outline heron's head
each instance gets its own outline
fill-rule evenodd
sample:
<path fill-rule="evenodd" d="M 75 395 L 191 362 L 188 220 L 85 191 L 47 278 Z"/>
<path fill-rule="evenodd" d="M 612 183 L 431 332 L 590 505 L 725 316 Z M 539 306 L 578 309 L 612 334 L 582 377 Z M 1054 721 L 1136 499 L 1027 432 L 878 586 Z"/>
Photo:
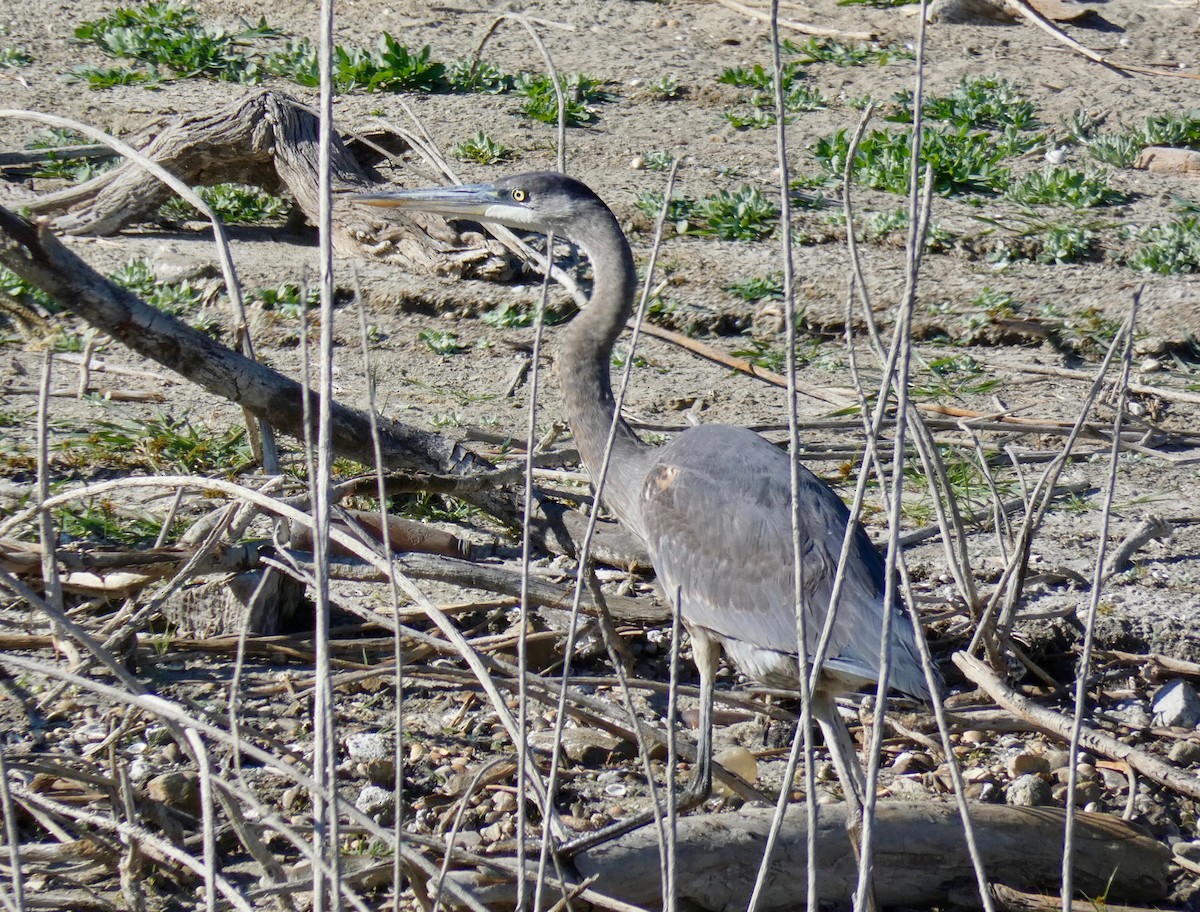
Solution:
<path fill-rule="evenodd" d="M 426 212 L 448 217 L 495 223 L 528 230 L 566 234 L 596 207 L 606 208 L 596 195 L 580 181 L 552 172 L 532 172 L 504 178 L 492 183 L 350 195 L 346 198 L 356 203 Z"/>

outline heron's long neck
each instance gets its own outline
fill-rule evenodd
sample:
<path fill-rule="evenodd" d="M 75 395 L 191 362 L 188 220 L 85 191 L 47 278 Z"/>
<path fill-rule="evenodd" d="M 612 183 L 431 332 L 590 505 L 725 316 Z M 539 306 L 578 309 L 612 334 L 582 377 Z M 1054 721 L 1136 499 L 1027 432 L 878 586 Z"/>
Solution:
<path fill-rule="evenodd" d="M 616 340 L 630 314 L 636 287 L 636 275 L 630 249 L 613 215 L 605 209 L 589 221 L 589 230 L 575 234 L 572 238 L 592 264 L 594 276 L 593 290 L 588 306 L 570 323 L 558 351 L 558 368 L 567 417 L 583 461 L 595 481 L 599 478 L 603 455 L 615 408 L 610 375 L 611 354 Z M 649 447 L 642 443 L 619 415 L 603 496 L 604 502 L 638 535 L 643 536 L 638 505 Z"/>

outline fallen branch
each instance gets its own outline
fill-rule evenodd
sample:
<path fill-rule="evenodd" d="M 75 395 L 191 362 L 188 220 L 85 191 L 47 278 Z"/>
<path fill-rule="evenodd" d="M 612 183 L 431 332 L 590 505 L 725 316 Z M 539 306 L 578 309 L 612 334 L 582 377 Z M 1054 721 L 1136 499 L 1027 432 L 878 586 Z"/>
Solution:
<path fill-rule="evenodd" d="M 878 905 L 922 908 L 945 906 L 952 892 L 966 905 L 978 906 L 979 895 L 958 894 L 961 884 L 975 880 L 957 809 L 952 805 L 880 801 L 876 813 L 875 892 Z M 678 878 L 680 906 L 699 909 L 745 908 L 755 877 L 773 808 L 745 808 L 738 812 L 694 815 L 678 821 Z M 1088 895 L 1148 902 L 1165 896 L 1169 888 L 1167 869 L 1171 851 L 1126 822 L 1108 815 L 1080 813 L 1076 870 L 1079 889 Z M 1064 810 L 971 804 L 976 837 L 991 880 L 1022 890 L 1052 889 L 1061 873 L 1058 850 L 1062 837 Z M 650 825 L 575 856 L 574 866 L 583 877 L 596 877 L 595 889 L 624 902 L 656 908 L 661 901 L 660 847 Z M 845 828 L 845 804 L 821 806 L 817 839 L 818 890 L 821 900 L 845 903 L 857 882 L 856 863 Z M 758 909 L 796 909 L 796 872 L 806 868 L 806 818 L 799 807 L 786 817 Z M 491 907 L 511 907 L 514 886 L 489 882 L 473 872 L 459 872 L 454 876 Z"/>
<path fill-rule="evenodd" d="M 966 677 L 981 688 L 1002 707 L 1026 719 L 1037 729 L 1065 742 L 1070 740 L 1072 721 L 1069 717 L 1037 705 L 1008 686 L 979 659 L 960 651 L 953 654 L 953 661 Z M 1200 799 L 1200 779 L 1179 770 L 1167 762 L 1084 725 L 1079 745 L 1090 752 L 1127 763 L 1131 768 L 1155 782 L 1193 799 Z"/>

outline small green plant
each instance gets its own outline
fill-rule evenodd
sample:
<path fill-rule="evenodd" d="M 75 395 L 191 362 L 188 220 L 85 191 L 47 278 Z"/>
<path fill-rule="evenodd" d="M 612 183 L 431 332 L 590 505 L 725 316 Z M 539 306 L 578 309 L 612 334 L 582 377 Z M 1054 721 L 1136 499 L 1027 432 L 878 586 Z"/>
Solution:
<path fill-rule="evenodd" d="M 406 496 L 398 503 L 396 498 L 389 501 L 389 512 L 396 511 L 401 517 L 422 521 L 466 522 L 479 513 L 478 508 L 463 500 L 451 496 L 422 492 Z"/>
<path fill-rule="evenodd" d="M 683 98 L 687 95 L 687 89 L 679 84 L 675 77 L 669 74 L 663 76 L 656 82 L 648 86 L 647 90 L 653 98 L 664 101 L 677 100 Z"/>
<path fill-rule="evenodd" d="M 197 193 L 217 214 L 226 224 L 245 225 L 257 225 L 282 222 L 290 208 L 289 202 L 281 197 L 269 193 L 258 187 L 232 183 L 225 183 L 196 188 Z M 177 221 L 201 218 L 200 213 L 189 204 L 178 198 L 174 198 L 159 208 L 159 216 L 165 219 Z"/>
<path fill-rule="evenodd" d="M 1200 271 L 1200 215 L 1184 215 L 1168 222 L 1147 227 L 1138 234 L 1140 245 L 1129 259 L 1128 264 L 1136 270 L 1167 275 L 1189 273 Z"/>
<path fill-rule="evenodd" d="M 747 343 L 747 347 L 730 352 L 734 357 L 741 358 L 758 367 L 778 373 L 786 367 L 786 355 L 784 351 L 773 349 L 768 342 L 756 339 L 749 339 Z"/>
<path fill-rule="evenodd" d="M 814 37 L 798 45 L 787 39 L 780 45 L 783 51 L 798 57 L 801 64 L 822 62 L 844 67 L 864 66 L 871 63 L 885 65 L 895 60 L 912 60 L 915 56 L 914 52 L 906 47 L 894 44 L 883 46 L 873 43 L 862 43 L 851 45 L 846 45 L 829 38 Z"/>
<path fill-rule="evenodd" d="M 928 364 L 928 374 L 910 383 L 910 394 L 919 399 L 960 398 L 967 395 L 981 395 L 992 391 L 1000 385 L 1000 379 L 985 377 L 983 366 L 970 356 L 963 353 L 935 359 Z"/>
<path fill-rule="evenodd" d="M 726 286 L 727 291 L 749 302 L 754 303 L 764 300 L 781 300 L 783 296 L 783 274 L 777 272 L 762 276 L 758 276 Z"/>
<path fill-rule="evenodd" d="M 613 96 L 602 89 L 600 81 L 582 74 L 571 74 L 560 78 L 560 85 L 564 100 L 565 112 L 565 121 L 568 126 L 581 126 L 597 119 L 595 104 L 612 100 Z M 515 79 L 514 91 L 524 99 L 520 109 L 528 118 L 555 125 L 558 121 L 558 102 L 554 86 L 549 77 L 544 75 L 522 74 Z"/>
<path fill-rule="evenodd" d="M 677 223 L 694 217 L 697 204 L 694 199 L 674 194 L 667 208 L 666 219 L 667 223 Z M 650 221 L 657 221 L 663 207 L 663 194 L 651 191 L 639 193 L 634 202 L 635 207 Z"/>
<path fill-rule="evenodd" d="M 319 306 L 319 290 L 310 287 L 304 294 L 298 284 L 286 283 L 272 288 L 264 288 L 253 291 L 247 298 L 248 305 L 256 305 L 267 311 L 272 311 L 288 319 L 299 319 L 304 312 Z"/>
<path fill-rule="evenodd" d="M 696 230 L 698 234 L 713 236 L 723 240 L 760 240 L 771 235 L 778 225 L 780 213 L 779 204 L 755 187 L 745 186 L 735 191 L 720 191 L 699 201 L 694 211 L 702 223 Z"/>
<path fill-rule="evenodd" d="M 458 338 L 454 333 L 444 331 L 422 330 L 418 335 L 418 340 L 424 343 L 432 351 L 440 355 L 446 356 L 458 354 L 465 350 Z"/>
<path fill-rule="evenodd" d="M 1028 205 L 1040 204 L 1082 208 L 1111 205 L 1125 201 L 1125 195 L 1109 186 L 1107 174 L 1102 171 L 1080 171 L 1063 167 L 1049 167 L 1041 171 L 1028 173 L 1011 185 L 1006 195 L 1014 201 Z"/>
<path fill-rule="evenodd" d="M 334 49 L 332 65 L 334 87 L 339 92 L 392 92 L 411 91 L 434 92 L 450 87 L 446 77 L 446 66 L 432 59 L 431 49 L 426 46 L 414 52 L 386 32 L 382 32 L 373 51 L 357 47 L 337 45 Z M 317 48 L 305 38 L 288 44 L 268 57 L 264 65 L 266 71 L 292 80 L 303 86 L 314 87 L 320 85 L 320 69 Z"/>
<path fill-rule="evenodd" d="M 21 48 L 9 48 L 0 48 L 0 69 L 6 69 L 24 67 L 33 64 L 33 58 L 28 52 Z"/>
<path fill-rule="evenodd" d="M 156 74 L 161 67 L 181 77 L 200 76 L 251 85 L 262 80 L 263 70 L 242 50 L 249 40 L 278 34 L 261 19 L 255 26 L 243 21 L 241 31 L 233 32 L 204 24 L 199 13 L 189 5 L 168 0 L 154 0 L 139 7 L 118 8 L 110 15 L 99 19 L 86 21 L 75 29 L 75 38 L 97 47 L 110 56 L 149 64 Z"/>
<path fill-rule="evenodd" d="M 1143 136 L 1146 144 L 1182 147 L 1200 148 L 1200 116 L 1194 111 L 1186 115 L 1162 115 L 1148 118 L 1143 129 Z"/>
<path fill-rule="evenodd" d="M 1090 157 L 1100 162 L 1120 168 L 1127 168 L 1135 162 L 1145 145 L 1142 138 L 1132 133 L 1100 134 L 1086 142 L 1085 149 Z"/>
<path fill-rule="evenodd" d="M 657 172 L 668 172 L 675 163 L 675 157 L 672 153 L 664 151 L 652 151 L 646 153 L 643 157 L 644 166 L 647 170 Z"/>
<path fill-rule="evenodd" d="M 1069 314 L 1055 304 L 1049 303 L 1041 306 L 1037 315 L 1051 331 L 1050 341 L 1057 348 L 1081 354 L 1085 353 L 1096 354 L 1105 351 L 1121 330 L 1121 322 L 1107 316 L 1096 307 L 1087 307 Z"/>
<path fill-rule="evenodd" d="M 498 94 L 512 90 L 514 80 L 512 76 L 504 72 L 494 64 L 481 60 L 473 62 L 465 58 L 456 58 L 446 66 L 445 78 L 452 92 L 467 93 Z"/>
<path fill-rule="evenodd" d="M 532 326 L 536 317 L 536 307 L 506 303 L 482 315 L 481 319 L 487 324 L 499 328 L 519 328 Z M 553 325 L 563 319 L 565 315 L 549 307 L 545 312 L 543 320 L 545 325 Z"/>
<path fill-rule="evenodd" d="M 100 420 L 92 423 L 86 434 L 66 437 L 63 443 L 64 452 L 91 465 L 96 464 L 98 455 L 108 462 L 123 468 L 138 468 L 158 472 L 233 476 L 253 464 L 253 458 L 244 427 L 219 431 L 200 421 L 194 422 L 186 417 L 176 419 L 160 413 L 147 420 Z"/>
<path fill-rule="evenodd" d="M 923 115 L 927 120 L 948 122 L 956 127 L 1027 130 L 1037 126 L 1036 108 L 1015 83 L 997 76 L 965 77 L 951 94 L 940 96 L 929 96 L 925 101 Z M 911 123 L 913 116 L 913 99 L 911 91 L 905 91 L 894 97 L 898 105 L 886 119 L 897 123 Z"/>
<path fill-rule="evenodd" d="M 118 163 L 117 158 L 94 161 L 85 158 L 71 157 L 64 152 L 61 157 L 53 151 L 60 147 L 80 145 L 87 141 L 84 137 L 70 130 L 56 128 L 38 132 L 26 148 L 51 150 L 49 160 L 42 163 L 33 174 L 34 177 L 82 182 L 110 169 Z"/>
<path fill-rule="evenodd" d="M 1040 235 L 1040 248 L 1036 255 L 1037 262 L 1059 264 L 1075 262 L 1089 258 L 1093 253 L 1096 237 L 1095 233 L 1085 226 L 1072 224 L 1050 224 Z"/>
<path fill-rule="evenodd" d="M 159 281 L 151 268 L 144 260 L 134 259 L 108 276 L 113 282 L 135 293 L 148 304 L 171 315 L 179 315 L 203 303 L 205 296 L 204 291 L 194 286 L 187 279 L 177 283 L 168 283 Z"/>
<path fill-rule="evenodd" d="M 495 164 L 506 161 L 511 157 L 511 152 L 505 146 L 483 133 L 479 132 L 472 137 L 458 144 L 454 149 L 454 155 L 460 160 L 473 162 L 486 165 Z"/>
<path fill-rule="evenodd" d="M 56 312 L 58 308 L 49 296 L 44 291 L 28 282 L 4 266 L 0 265 L 0 295 L 4 295 L 20 306 L 40 311 Z"/>
<path fill-rule="evenodd" d="M 996 291 L 986 286 L 971 302 L 972 308 L 983 312 L 990 318 L 995 319 L 1013 317 L 1017 311 L 1017 306 L 1014 298 L 1008 293 Z"/>
<path fill-rule="evenodd" d="M 70 77 L 75 80 L 86 82 L 89 88 L 95 90 L 102 90 L 119 86 L 153 83 L 157 81 L 153 75 L 140 70 L 123 67 L 102 68 L 94 67 L 76 67 L 71 72 Z"/>

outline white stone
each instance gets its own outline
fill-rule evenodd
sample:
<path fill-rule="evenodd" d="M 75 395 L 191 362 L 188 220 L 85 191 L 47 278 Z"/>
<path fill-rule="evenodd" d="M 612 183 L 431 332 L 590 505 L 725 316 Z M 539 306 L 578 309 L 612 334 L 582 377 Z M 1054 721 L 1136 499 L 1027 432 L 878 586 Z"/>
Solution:
<path fill-rule="evenodd" d="M 1158 726 L 1191 729 L 1196 728 L 1200 721 L 1200 697 L 1190 683 L 1180 679 L 1167 683 L 1157 691 L 1152 700 L 1152 710 L 1154 714 L 1154 724 Z"/>

